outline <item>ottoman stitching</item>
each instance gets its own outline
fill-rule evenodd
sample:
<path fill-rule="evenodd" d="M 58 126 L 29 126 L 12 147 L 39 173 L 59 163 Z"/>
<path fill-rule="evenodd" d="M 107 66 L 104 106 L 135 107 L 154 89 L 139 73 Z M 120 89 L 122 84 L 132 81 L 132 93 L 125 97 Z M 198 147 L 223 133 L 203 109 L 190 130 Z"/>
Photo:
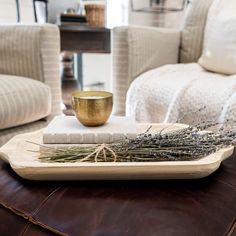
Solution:
<path fill-rule="evenodd" d="M 64 186 L 62 185 L 58 187 L 49 194 L 40 204 L 34 211 L 31 215 L 31 217 L 35 216 L 39 211 L 43 205 L 48 201 L 46 200 L 50 200 L 48 199 L 55 194 L 59 190 Z"/>
<path fill-rule="evenodd" d="M 233 232 L 236 228 L 236 220 L 235 218 L 232 224 L 231 224 L 228 231 L 227 230 L 226 236 L 231 236 Z M 236 216 L 235 215 L 235 217 L 236 217 Z"/>
<path fill-rule="evenodd" d="M 17 215 L 22 217 L 32 223 L 48 230 L 49 230 L 54 233 L 62 236 L 66 236 L 68 235 L 56 229 L 44 224 L 41 222 L 35 219 L 33 216 L 38 213 L 42 206 L 46 203 L 49 198 L 53 195 L 60 189 L 64 186 L 62 185 L 61 185 L 51 192 L 41 203 L 33 213 L 28 215 L 12 207 L 8 206 L 3 203 L 0 202 L 1 205 L 7 209 L 11 210 L 11 211 Z M 20 233 L 24 233 L 24 231 Z M 27 229 L 26 227 L 25 231 Z"/>
<path fill-rule="evenodd" d="M 19 235 L 20 236 L 24 236 L 24 235 L 29 227 L 30 223 L 29 221 L 28 221 L 25 227 L 21 232 Z"/>
<path fill-rule="evenodd" d="M 225 185 L 229 187 L 234 190 L 236 190 L 236 187 L 233 185 L 222 180 L 218 178 L 216 178 L 217 181 L 224 184 Z"/>

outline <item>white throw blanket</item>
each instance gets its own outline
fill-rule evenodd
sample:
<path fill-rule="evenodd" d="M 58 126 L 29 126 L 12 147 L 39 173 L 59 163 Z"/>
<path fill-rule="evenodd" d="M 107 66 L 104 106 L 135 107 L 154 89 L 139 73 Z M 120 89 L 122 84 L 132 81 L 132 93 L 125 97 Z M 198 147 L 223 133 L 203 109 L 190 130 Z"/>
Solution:
<path fill-rule="evenodd" d="M 196 63 L 192 63 L 190 64 L 185 64 L 167 65 L 144 73 L 134 80 L 129 89 L 126 102 L 126 115 L 133 116 L 140 122 L 163 122 L 168 123 L 177 122 L 191 124 L 202 121 L 217 121 L 221 123 L 225 123 L 229 120 L 236 120 L 236 75 L 230 76 L 208 72 L 204 70 L 201 66 Z M 202 111 L 201 109 L 205 107 Z"/>

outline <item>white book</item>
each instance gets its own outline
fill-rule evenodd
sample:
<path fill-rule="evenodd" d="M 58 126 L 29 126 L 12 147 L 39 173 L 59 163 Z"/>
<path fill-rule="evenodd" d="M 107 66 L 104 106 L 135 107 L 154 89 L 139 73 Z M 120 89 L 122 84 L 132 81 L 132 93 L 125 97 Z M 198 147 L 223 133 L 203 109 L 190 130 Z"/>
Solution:
<path fill-rule="evenodd" d="M 138 129 L 136 123 L 133 119 L 129 117 L 125 117 L 111 116 L 107 123 L 102 126 L 94 127 L 85 127 L 77 120 L 75 116 L 56 116 L 43 131 L 43 143 L 48 144 L 74 144 L 85 143 L 89 144 L 100 143 L 109 143 L 122 141 L 126 138 L 132 138 L 136 137 Z"/>

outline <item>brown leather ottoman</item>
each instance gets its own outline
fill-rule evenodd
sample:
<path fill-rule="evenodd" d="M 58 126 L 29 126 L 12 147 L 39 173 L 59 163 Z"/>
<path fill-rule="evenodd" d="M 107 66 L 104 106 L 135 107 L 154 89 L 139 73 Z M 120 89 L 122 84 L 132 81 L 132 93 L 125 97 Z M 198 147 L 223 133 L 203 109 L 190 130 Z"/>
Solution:
<path fill-rule="evenodd" d="M 223 163 L 219 170 L 207 178 L 196 180 L 143 181 L 100 181 L 54 182 L 36 182 L 23 180 L 14 174 L 9 165 L 0 161 L 0 235 L 7 236 L 14 235 L 69 235 L 88 236 L 93 235 L 97 236 L 110 235 L 136 235 L 143 236 L 155 235 L 208 236 L 236 235 L 236 152 L 234 155 Z"/>

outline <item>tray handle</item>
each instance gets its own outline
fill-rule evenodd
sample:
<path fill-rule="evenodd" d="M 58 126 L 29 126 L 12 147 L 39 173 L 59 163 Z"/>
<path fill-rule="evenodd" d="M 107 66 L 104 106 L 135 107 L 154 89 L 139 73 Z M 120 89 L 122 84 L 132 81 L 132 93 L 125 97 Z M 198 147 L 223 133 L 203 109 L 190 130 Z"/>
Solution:
<path fill-rule="evenodd" d="M 8 157 L 7 152 L 4 151 L 4 153 L 0 148 L 0 159 L 7 163 L 10 163 L 9 159 L 9 155 Z"/>

